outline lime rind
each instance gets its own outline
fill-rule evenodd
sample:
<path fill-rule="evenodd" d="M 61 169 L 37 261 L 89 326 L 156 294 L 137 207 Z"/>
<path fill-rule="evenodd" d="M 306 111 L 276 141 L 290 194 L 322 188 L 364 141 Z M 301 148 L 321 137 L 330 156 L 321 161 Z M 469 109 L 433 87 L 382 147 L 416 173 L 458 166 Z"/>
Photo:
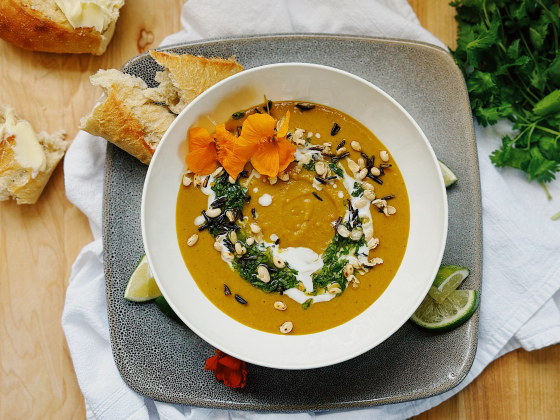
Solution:
<path fill-rule="evenodd" d="M 438 160 L 443 177 L 445 186 L 447 188 L 451 186 L 456 183 L 458 179 L 456 175 L 453 172 L 446 164 L 439 160 Z"/>
<path fill-rule="evenodd" d="M 146 255 L 143 255 L 129 279 L 124 295 L 124 299 L 135 302 L 143 302 L 154 299 L 162 295 L 158 287 L 149 267 Z"/>
<path fill-rule="evenodd" d="M 479 303 L 479 293 L 475 290 L 456 290 L 440 305 L 428 295 L 410 319 L 419 326 L 430 331 L 447 331 L 455 328 L 466 322 L 474 313 L 478 307 Z"/>
<path fill-rule="evenodd" d="M 440 305 L 453 291 L 455 291 L 458 287 L 470 273 L 469 268 L 452 265 L 445 265 L 440 267 L 429 293 L 432 298 Z"/>

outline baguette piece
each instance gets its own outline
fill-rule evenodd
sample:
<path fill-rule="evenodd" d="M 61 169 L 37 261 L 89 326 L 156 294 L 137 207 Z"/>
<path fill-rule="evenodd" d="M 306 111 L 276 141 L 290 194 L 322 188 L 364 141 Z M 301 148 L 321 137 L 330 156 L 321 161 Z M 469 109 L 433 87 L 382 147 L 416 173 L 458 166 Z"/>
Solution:
<path fill-rule="evenodd" d="M 140 78 L 123 73 L 115 69 L 100 70 L 90 78 L 92 84 L 103 88 L 104 94 L 99 103 L 90 114 L 81 119 L 81 129 L 93 135 L 102 137 L 134 156 L 144 163 L 149 164 L 157 145 L 165 132 L 176 117 L 164 106 L 155 104 L 145 95 L 147 88 L 146 83 Z"/>
<path fill-rule="evenodd" d="M 243 70 L 243 66 L 237 63 L 234 56 L 228 60 L 219 58 L 208 58 L 186 54 L 182 55 L 154 50 L 149 53 L 165 70 L 156 74 L 156 79 L 160 84 L 158 88 L 149 89 L 147 94 L 153 101 L 166 103 L 171 111 L 178 114 L 193 100 L 199 95 L 213 85 L 226 78 Z"/>
<path fill-rule="evenodd" d="M 35 133 L 27 121 L 20 119 L 13 108 L 8 105 L 0 104 L 0 202 L 14 197 L 18 204 L 34 204 L 39 198 L 56 166 L 63 156 L 68 143 L 64 140 L 65 132 L 61 130 L 51 135 L 45 132 Z"/>
<path fill-rule="evenodd" d="M 61 53 L 89 53 L 97 55 L 103 54 L 114 33 L 116 21 L 119 15 L 119 9 L 124 5 L 124 0 L 109 0 L 95 4 L 90 4 L 83 13 L 75 13 L 76 10 L 81 10 L 80 0 L 0 0 L 0 38 L 22 48 L 34 51 Z M 79 27 L 91 25 L 91 27 Z"/>

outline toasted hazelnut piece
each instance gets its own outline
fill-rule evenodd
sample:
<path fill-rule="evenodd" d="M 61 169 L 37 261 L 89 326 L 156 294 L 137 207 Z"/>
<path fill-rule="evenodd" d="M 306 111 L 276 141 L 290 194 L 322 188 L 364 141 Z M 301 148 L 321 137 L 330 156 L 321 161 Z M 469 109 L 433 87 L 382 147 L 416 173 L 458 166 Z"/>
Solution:
<path fill-rule="evenodd" d="M 347 151 L 346 147 L 342 147 L 336 151 L 336 155 L 340 155 L 346 152 Z"/>
<path fill-rule="evenodd" d="M 362 208 L 367 206 L 371 203 L 365 197 L 361 197 L 357 200 L 356 200 L 353 206 L 355 207 L 353 208 Z"/>
<path fill-rule="evenodd" d="M 222 251 L 222 256 L 225 260 L 232 261 L 234 258 L 234 254 L 228 251 L 224 251 L 223 253 Z"/>
<path fill-rule="evenodd" d="M 235 215 L 233 211 L 231 210 L 227 210 L 226 212 L 226 216 L 230 222 L 234 222 L 235 220 Z"/>
<path fill-rule="evenodd" d="M 319 161 L 315 163 L 315 170 L 318 175 L 323 176 L 327 171 L 327 167 L 325 163 L 321 161 Z"/>
<path fill-rule="evenodd" d="M 187 244 L 187 245 L 192 247 L 193 246 L 197 243 L 198 239 L 198 235 L 196 234 L 194 234 L 188 239 Z"/>
<path fill-rule="evenodd" d="M 203 180 L 201 176 L 195 174 L 194 179 L 194 188 L 198 188 L 203 184 Z"/>
<path fill-rule="evenodd" d="M 313 157 L 309 154 L 303 154 L 298 162 L 304 165 L 306 165 L 310 163 L 312 158 Z"/>
<path fill-rule="evenodd" d="M 327 287 L 328 293 L 334 295 L 338 294 L 342 292 L 339 284 L 337 283 L 332 283 Z"/>
<path fill-rule="evenodd" d="M 359 164 L 355 162 L 355 161 L 349 158 L 347 158 L 347 163 L 350 170 L 355 173 L 360 171 L 360 169 Z"/>
<path fill-rule="evenodd" d="M 245 247 L 243 246 L 241 242 L 239 242 L 239 241 L 235 243 L 235 249 L 237 254 L 239 255 L 243 255 L 247 252 Z"/>
<path fill-rule="evenodd" d="M 361 170 L 356 174 L 356 176 L 359 180 L 363 180 L 367 175 L 367 168 L 365 168 Z"/>
<path fill-rule="evenodd" d="M 389 155 L 387 151 L 381 151 L 380 153 L 380 157 L 383 162 L 385 162 L 389 161 Z"/>
<path fill-rule="evenodd" d="M 185 174 L 182 181 L 184 186 L 188 187 L 192 182 L 191 178 L 190 178 Z"/>
<path fill-rule="evenodd" d="M 257 278 L 259 278 L 262 282 L 267 283 L 270 281 L 270 275 L 268 269 L 263 265 L 259 265 L 257 269 Z"/>
<path fill-rule="evenodd" d="M 223 167 L 219 167 L 210 175 L 214 178 L 215 178 L 219 177 L 224 171 L 224 169 Z"/>
<path fill-rule="evenodd" d="M 293 328 L 293 323 L 289 321 L 287 321 L 280 326 L 280 332 L 284 334 L 287 334 L 291 332 Z"/>
<path fill-rule="evenodd" d="M 364 189 L 363 198 L 364 198 L 367 200 L 372 201 L 376 199 L 375 191 L 369 190 Z"/>
<path fill-rule="evenodd" d="M 236 243 L 237 241 L 237 235 L 235 231 L 233 230 L 228 234 L 229 238 L 232 243 Z"/>
<path fill-rule="evenodd" d="M 363 234 L 363 233 L 362 229 L 357 227 L 358 228 L 354 228 L 350 234 L 350 238 L 355 241 L 356 241 L 360 240 Z"/>
<path fill-rule="evenodd" d="M 352 264 L 349 263 L 344 267 L 343 272 L 344 276 L 347 278 L 354 273 L 354 268 Z"/>
<path fill-rule="evenodd" d="M 349 237 L 350 233 L 350 231 L 342 224 L 340 224 L 337 229 L 338 234 L 341 236 L 346 238 Z"/>
<path fill-rule="evenodd" d="M 258 224 L 253 222 L 253 223 L 250 224 L 250 228 L 252 233 L 256 234 L 262 231 L 261 227 Z"/>
<path fill-rule="evenodd" d="M 362 184 L 362 188 L 365 190 L 375 191 L 375 188 L 371 183 L 367 182 L 363 182 Z"/>
<path fill-rule="evenodd" d="M 285 263 L 283 259 L 278 256 L 274 256 L 273 258 L 273 262 L 276 267 L 279 268 L 283 268 L 285 267 Z"/>
<path fill-rule="evenodd" d="M 276 301 L 274 304 L 274 308 L 281 311 L 285 311 L 287 309 L 287 305 L 284 302 L 280 301 Z"/>
<path fill-rule="evenodd" d="M 360 170 L 366 167 L 366 164 L 365 159 L 361 158 L 359 158 L 357 162 L 360 169 Z"/>
<path fill-rule="evenodd" d="M 378 238 L 371 238 L 367 243 L 368 248 L 370 249 L 374 249 L 378 246 L 380 241 L 379 240 Z"/>
<path fill-rule="evenodd" d="M 386 216 L 388 216 L 392 215 L 396 213 L 396 208 L 392 206 L 388 205 L 384 208 L 384 212 Z"/>
<path fill-rule="evenodd" d="M 355 141 L 352 141 L 351 144 L 352 149 L 359 152 L 360 150 L 361 152 L 362 148 L 359 142 Z"/>
<path fill-rule="evenodd" d="M 290 177 L 289 174 L 283 171 L 279 173 L 278 176 L 279 179 L 285 182 L 289 181 Z"/>
<path fill-rule="evenodd" d="M 214 218 L 220 215 L 221 213 L 221 209 L 219 208 L 211 208 L 206 211 L 206 215 L 211 218 Z"/>
<path fill-rule="evenodd" d="M 276 184 L 278 179 L 278 177 L 276 176 L 274 177 L 269 177 L 269 183 L 272 185 Z"/>
<path fill-rule="evenodd" d="M 248 237 L 246 240 L 246 244 L 249 245 L 253 245 L 254 241 L 255 241 L 254 237 Z"/>
<path fill-rule="evenodd" d="M 223 248 L 222 244 L 219 242 L 215 242 L 214 245 L 214 247 L 217 251 L 221 252 Z"/>
<path fill-rule="evenodd" d="M 379 176 L 381 173 L 379 169 L 380 168 L 374 167 L 372 167 L 370 171 L 372 175 L 377 176 Z"/>
<path fill-rule="evenodd" d="M 230 184 L 235 184 L 236 182 L 236 181 L 233 177 L 229 176 L 228 181 L 229 179 Z"/>

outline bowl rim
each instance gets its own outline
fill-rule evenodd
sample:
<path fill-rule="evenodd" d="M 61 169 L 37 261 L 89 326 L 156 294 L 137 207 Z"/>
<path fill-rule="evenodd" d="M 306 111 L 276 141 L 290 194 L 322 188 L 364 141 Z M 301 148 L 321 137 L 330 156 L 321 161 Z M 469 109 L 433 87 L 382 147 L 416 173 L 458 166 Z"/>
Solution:
<path fill-rule="evenodd" d="M 448 209 L 447 194 L 438 160 L 432 147 L 421 128 L 411 115 L 393 98 L 383 90 L 372 83 L 349 72 L 333 67 L 317 64 L 301 62 L 289 62 L 287 63 L 276 63 L 259 66 L 237 73 L 222 80 L 209 88 L 197 97 L 182 110 L 165 132 L 154 153 L 151 162 L 155 161 L 163 149 L 162 145 L 166 142 L 174 128 L 183 116 L 199 103 L 206 96 L 225 85 L 240 77 L 247 77 L 247 74 L 256 73 L 270 68 L 283 67 L 300 67 L 315 68 L 330 71 L 348 77 L 364 84 L 376 91 L 392 103 L 409 121 L 419 134 L 431 157 L 439 176 L 439 182 L 442 195 L 442 211 L 443 225 L 441 243 L 437 258 L 438 264 L 434 267 L 431 278 L 435 278 L 441 264 L 446 245 L 448 230 Z M 359 356 L 383 343 L 407 322 L 426 296 L 432 283 L 426 283 L 425 289 L 418 301 L 411 305 L 407 315 L 402 322 L 398 322 L 391 330 L 372 344 L 336 358 L 327 363 L 320 362 L 303 366 L 299 365 L 287 365 L 280 366 L 275 364 L 253 359 L 244 355 L 239 354 L 235 351 L 222 350 L 227 354 L 246 362 L 265 367 L 286 370 L 297 370 L 314 369 L 338 364 Z M 153 169 L 155 165 L 149 164 L 142 191 L 141 212 L 141 228 L 143 245 L 150 268 L 153 267 L 148 244 L 146 238 L 146 194 Z M 190 322 L 187 317 L 183 316 L 170 299 L 160 281 L 155 270 L 151 270 L 154 278 L 163 295 L 173 310 L 186 325 L 190 329 L 201 338 L 214 347 L 221 350 L 224 346 L 218 345 Z M 254 329 L 236 321 L 245 328 Z M 353 318 L 354 319 L 362 315 L 365 311 Z M 309 336 L 322 332 L 303 335 Z M 386 289 L 378 299 L 388 290 Z M 272 334 L 257 330 L 265 334 Z M 213 303 L 211 304 L 220 311 Z"/>

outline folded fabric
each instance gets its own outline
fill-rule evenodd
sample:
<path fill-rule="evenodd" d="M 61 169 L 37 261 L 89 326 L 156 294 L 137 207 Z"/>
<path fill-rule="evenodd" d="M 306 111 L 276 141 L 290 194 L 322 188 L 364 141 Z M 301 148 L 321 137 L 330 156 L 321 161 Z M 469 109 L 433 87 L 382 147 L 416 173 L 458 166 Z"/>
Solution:
<path fill-rule="evenodd" d="M 106 141 L 80 131 L 67 153 L 64 165 L 67 197 L 88 216 L 95 241 L 83 249 L 73 266 L 62 321 L 80 387 L 86 400 L 88 419 L 222 419 L 310 419 L 316 417 L 327 419 L 405 419 L 429 409 L 463 389 L 494 359 L 519 347 L 531 350 L 560 342 L 560 259 L 556 257 L 560 244 L 560 222 L 553 223 L 549 217 L 560 209 L 560 187 L 557 182 L 549 186 L 556 202 L 549 202 L 538 184 L 528 182 L 520 171 L 496 169 L 490 162 L 488 155 L 500 145 L 500 134 L 511 130 L 511 124 L 503 121 L 495 127 L 476 129 L 482 189 L 484 257 L 479 346 L 473 367 L 465 380 L 456 388 L 444 394 L 423 400 L 351 411 L 321 413 L 269 414 L 196 408 L 156 402 L 135 393 L 122 381 L 112 357 L 109 333 L 102 259 L 101 225 L 104 166 Z M 443 46 L 441 42 L 420 26 L 417 18 L 406 0 L 371 0 L 367 2 L 347 0 L 328 0 L 320 2 L 305 0 L 234 0 L 189 0 L 184 6 L 181 18 L 183 30 L 166 38 L 162 45 L 219 37 L 271 33 L 312 32 L 366 35 L 417 40 Z"/>

